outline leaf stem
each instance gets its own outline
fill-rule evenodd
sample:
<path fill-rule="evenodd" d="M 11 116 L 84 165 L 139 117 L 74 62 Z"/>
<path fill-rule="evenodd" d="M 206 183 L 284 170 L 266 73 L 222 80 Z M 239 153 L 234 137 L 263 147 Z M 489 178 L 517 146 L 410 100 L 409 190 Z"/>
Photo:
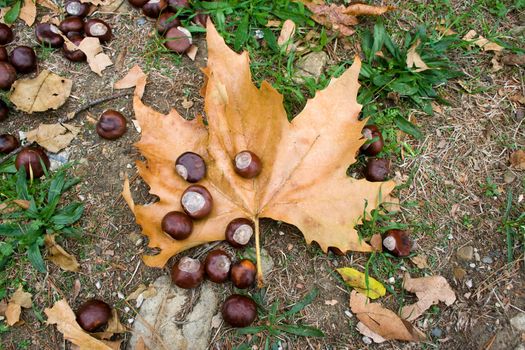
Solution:
<path fill-rule="evenodd" d="M 253 221 L 254 221 L 255 231 L 255 246 L 256 254 L 257 278 L 258 288 L 262 288 L 264 284 L 262 268 L 261 260 L 260 247 L 260 235 L 259 220 L 258 216 L 254 216 Z"/>

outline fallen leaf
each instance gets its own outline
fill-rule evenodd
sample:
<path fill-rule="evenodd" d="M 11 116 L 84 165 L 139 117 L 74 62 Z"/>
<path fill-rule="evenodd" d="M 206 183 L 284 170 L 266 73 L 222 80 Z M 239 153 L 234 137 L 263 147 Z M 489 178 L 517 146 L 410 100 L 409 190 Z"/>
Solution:
<path fill-rule="evenodd" d="M 518 150 L 513 152 L 512 152 L 510 156 L 510 163 L 513 168 L 520 170 L 525 170 L 525 151 L 523 150 Z"/>
<path fill-rule="evenodd" d="M 374 6 L 361 3 L 357 3 L 348 5 L 343 12 L 344 13 L 355 16 L 378 16 L 390 11 L 395 10 L 395 7 L 389 6 Z"/>
<path fill-rule="evenodd" d="M 144 299 L 150 298 L 156 295 L 158 293 L 153 285 L 148 286 L 147 288 L 144 284 L 140 284 L 135 291 L 130 294 L 126 299 L 127 301 L 131 300 L 135 300 L 139 298 L 140 295 L 141 297 L 141 294 Z"/>
<path fill-rule="evenodd" d="M 286 47 L 286 53 L 290 52 L 293 47 L 293 38 L 295 31 L 296 27 L 295 23 L 291 20 L 287 19 L 283 24 L 280 34 L 277 41 L 279 47 Z"/>
<path fill-rule="evenodd" d="M 193 62 L 195 59 L 198 51 L 198 47 L 194 45 L 191 45 L 189 49 L 186 52 L 187 57 L 189 57 Z"/>
<path fill-rule="evenodd" d="M 80 130 L 79 128 L 72 125 L 57 123 L 55 124 L 41 124 L 36 128 L 26 133 L 27 141 L 35 142 L 50 152 L 57 153 L 68 146 L 71 142 L 78 134 Z"/>
<path fill-rule="evenodd" d="M 492 51 L 499 52 L 503 50 L 504 48 L 496 43 L 492 42 L 480 35 L 477 35 L 477 32 L 473 30 L 470 30 L 462 39 L 466 41 L 470 41 L 471 42 L 477 46 L 483 49 L 483 51 Z"/>
<path fill-rule="evenodd" d="M 102 13 L 107 13 L 124 12 L 118 10 L 124 10 L 122 9 L 121 8 L 124 3 L 125 5 L 125 0 L 112 0 L 110 1 L 104 1 L 108 4 L 102 6 L 97 10 L 101 12 Z"/>
<path fill-rule="evenodd" d="M 24 200 L 16 199 L 11 201 L 20 207 L 20 208 L 28 210 L 30 206 L 30 202 L 28 200 Z"/>
<path fill-rule="evenodd" d="M 426 335 L 407 321 L 402 319 L 389 309 L 383 308 L 381 304 L 369 302 L 366 296 L 354 290 L 351 292 L 350 301 L 350 306 L 352 311 L 356 316 L 368 329 L 384 338 L 388 340 L 421 341 L 426 339 Z"/>
<path fill-rule="evenodd" d="M 276 28 L 281 27 L 281 25 L 282 21 L 278 20 L 268 20 L 268 21 L 265 26 L 270 28 L 272 27 Z"/>
<path fill-rule="evenodd" d="M 66 271 L 78 272 L 80 266 L 76 258 L 72 255 L 68 253 L 59 245 L 55 241 L 55 235 L 51 234 L 46 234 L 44 237 L 44 241 L 45 245 L 48 250 L 47 258 L 55 264 Z"/>
<path fill-rule="evenodd" d="M 399 198 L 390 195 L 385 198 L 383 204 L 382 202 L 382 207 L 388 212 L 392 213 L 399 212 L 401 209 L 400 202 Z"/>
<path fill-rule="evenodd" d="M 339 303 L 338 302 L 336 299 L 331 299 L 333 300 L 325 300 L 325 305 L 333 306 Z"/>
<path fill-rule="evenodd" d="M 524 104 L 525 106 L 525 96 L 521 94 L 514 94 L 516 95 L 509 96 L 509 100 L 515 102 L 519 102 L 517 103 Z"/>
<path fill-rule="evenodd" d="M 413 71 L 417 72 L 421 72 L 426 70 L 430 68 L 425 63 L 421 58 L 417 51 L 416 51 L 421 42 L 418 38 L 414 43 L 409 49 L 407 53 L 406 63 L 408 68 L 416 67 Z"/>
<path fill-rule="evenodd" d="M 91 70 L 100 76 L 102 75 L 102 71 L 109 66 L 113 64 L 109 56 L 104 53 L 100 43 L 99 39 L 94 37 L 85 37 L 77 48 L 86 54 L 87 60 Z"/>
<path fill-rule="evenodd" d="M 353 268 L 344 267 L 336 269 L 336 270 L 342 277 L 345 282 L 345 284 L 353 288 L 360 293 L 361 293 L 372 299 L 376 299 L 380 297 L 385 295 L 386 291 L 385 287 L 381 283 L 375 279 L 369 276 L 368 277 L 363 273 Z"/>
<path fill-rule="evenodd" d="M 51 0 L 37 0 L 37 3 L 40 5 L 49 9 L 55 14 L 60 14 L 61 12 L 60 8 Z"/>
<path fill-rule="evenodd" d="M 411 257 L 410 259 L 418 268 L 422 269 L 426 268 L 429 268 L 427 260 L 427 256 L 423 254 L 422 254 Z"/>
<path fill-rule="evenodd" d="M 250 217 L 255 223 L 257 237 L 259 218 L 268 217 L 295 225 L 301 230 L 308 244 L 315 240 L 325 253 L 332 246 L 343 251 L 371 251 L 371 247 L 358 236 L 355 226 L 362 222 L 363 214 L 377 208 L 396 185 L 392 180 L 384 183 L 352 179 L 345 174 L 348 166 L 356 161 L 355 156 L 363 143 L 361 131 L 366 122 L 358 119 L 361 107 L 356 101 L 360 63 L 357 57 L 351 68 L 308 101 L 306 107 L 292 122 L 288 122 L 282 96 L 265 81 L 258 89 L 251 81 L 248 53 L 238 54 L 228 48 L 211 23 L 207 27 L 208 65 L 204 70 L 207 77 L 205 93 L 205 109 L 209 124 L 204 126 L 203 119 L 185 120 L 175 110 L 166 116 L 144 105 L 138 96 L 134 96 L 134 112 L 142 128 L 142 137 L 136 145 L 146 161 L 137 161 L 137 167 L 140 175 L 160 200 L 150 205 L 135 205 L 129 187 L 129 181 L 125 181 L 123 195 L 149 241 L 149 247 L 159 248 L 159 255 L 142 257 L 148 266 L 163 267 L 170 257 L 186 249 L 209 242 L 224 239 L 224 229 L 233 218 Z M 202 156 L 207 163 L 207 176 L 198 183 L 210 191 L 214 202 L 212 211 L 205 220 L 195 221 L 192 235 L 188 239 L 176 241 L 162 231 L 160 223 L 167 211 L 180 210 L 180 196 L 189 185 L 173 171 L 173 165 L 178 155 L 190 150 Z M 246 180 L 236 175 L 231 163 L 237 152 L 247 149 L 255 151 L 264 164 L 261 174 L 254 179 Z M 320 115 L 327 119 L 319 122 Z M 175 138 L 172 130 L 178 130 Z"/>
<path fill-rule="evenodd" d="M 438 32 L 446 36 L 449 36 L 457 34 L 458 33 L 451 29 L 451 28 L 440 25 L 437 25 L 435 28 Z"/>
<path fill-rule="evenodd" d="M 382 343 L 388 340 L 384 338 L 380 335 L 374 332 L 363 323 L 359 321 L 356 327 L 357 329 L 361 334 L 370 338 L 376 343 Z"/>
<path fill-rule="evenodd" d="M 401 316 L 408 321 L 412 321 L 416 319 L 424 313 L 429 308 L 433 305 L 443 301 L 448 307 L 455 302 L 456 298 L 454 291 L 453 291 L 445 278 L 441 276 L 431 276 L 419 278 L 411 278 L 409 274 L 405 272 L 403 283 L 403 288 L 408 291 L 416 294 L 419 302 L 405 306 L 401 310 Z"/>
<path fill-rule="evenodd" d="M 70 94 L 72 86 L 72 81 L 66 78 L 61 77 L 47 70 L 43 70 L 36 78 L 30 79 L 20 79 L 14 82 L 9 99 L 19 110 L 29 113 L 46 111 L 50 109 L 57 109 L 65 103 Z"/>
<path fill-rule="evenodd" d="M 74 302 L 78 296 L 80 292 L 81 288 L 81 283 L 79 279 L 75 279 L 73 289 L 72 297 L 71 299 L 73 304 Z"/>
<path fill-rule="evenodd" d="M 110 350 L 115 348 L 91 336 L 80 327 L 76 321 L 76 317 L 74 313 L 71 309 L 66 300 L 59 300 L 54 304 L 52 308 L 46 308 L 44 311 L 48 318 L 46 324 L 56 324 L 58 329 L 63 335 L 65 339 L 78 346 L 82 350 Z"/>
<path fill-rule="evenodd" d="M 90 335 L 100 340 L 108 340 L 116 334 L 120 334 L 128 332 L 128 330 L 121 322 L 117 311 L 114 307 L 112 310 L 112 315 L 107 324 L 106 328 L 103 332 L 91 333 Z"/>
<path fill-rule="evenodd" d="M 31 299 L 32 297 L 32 293 L 24 292 L 21 284 L 15 292 L 10 299 L 5 311 L 6 323 L 10 326 L 14 325 L 20 320 L 21 308 L 32 308 L 32 303 Z"/>
<path fill-rule="evenodd" d="M 370 240 L 370 244 L 373 250 L 373 251 L 380 252 L 382 251 L 382 242 L 383 240 L 381 235 L 377 233 L 373 235 L 372 236 Z"/>
<path fill-rule="evenodd" d="M 518 65 L 522 66 L 525 65 L 525 54 L 506 54 L 501 57 L 501 62 L 505 65 Z"/>
<path fill-rule="evenodd" d="M 40 21 L 40 23 L 48 23 L 53 24 L 58 27 L 60 24 L 60 19 L 56 16 L 58 15 L 44 15 Z"/>
<path fill-rule="evenodd" d="M 19 18 L 23 20 L 28 26 L 32 26 L 33 25 L 36 18 L 37 11 L 36 10 L 36 6 L 33 0 L 24 0 L 24 2 L 23 6 L 20 11 Z"/>
<path fill-rule="evenodd" d="M 142 97 L 147 79 L 147 76 L 138 65 L 134 65 L 128 72 L 125 76 L 114 84 L 114 89 L 124 89 L 138 86 L 143 87 L 135 92 L 141 97 Z"/>
<path fill-rule="evenodd" d="M 314 4 L 310 2 L 305 2 L 305 4 L 309 10 L 313 13 L 311 17 L 314 21 L 344 36 L 348 36 L 353 35 L 356 31 L 351 27 L 359 23 L 358 19 L 355 16 L 343 13 L 346 9 L 344 5 L 340 5 L 332 4 L 328 5 L 324 4 Z"/>
<path fill-rule="evenodd" d="M 502 68 L 503 70 L 503 66 L 500 62 L 500 60 L 501 58 L 496 55 L 491 59 L 492 68 L 491 69 L 492 72 L 496 72 L 501 70 Z"/>

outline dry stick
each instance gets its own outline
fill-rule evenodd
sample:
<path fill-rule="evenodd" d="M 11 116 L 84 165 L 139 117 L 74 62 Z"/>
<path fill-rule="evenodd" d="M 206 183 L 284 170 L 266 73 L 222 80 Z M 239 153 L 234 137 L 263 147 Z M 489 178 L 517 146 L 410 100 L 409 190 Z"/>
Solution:
<path fill-rule="evenodd" d="M 59 122 L 68 121 L 73 119 L 76 117 L 82 112 L 88 109 L 101 103 L 115 99 L 121 97 L 132 95 L 134 93 L 131 91 L 126 91 L 128 92 L 123 92 L 100 98 L 87 103 L 81 106 L 77 109 L 74 112 L 72 117 L 62 120 Z"/>
<path fill-rule="evenodd" d="M 24 147 L 20 146 L 0 159 L 0 164 L 4 163 L 5 161 L 9 159 L 13 156 L 19 153 Z"/>
<path fill-rule="evenodd" d="M 259 219 L 257 215 L 254 217 L 255 231 L 255 238 L 256 252 L 257 274 L 258 288 L 262 288 L 264 284 L 262 268 L 261 260 L 260 245 L 260 238 Z"/>

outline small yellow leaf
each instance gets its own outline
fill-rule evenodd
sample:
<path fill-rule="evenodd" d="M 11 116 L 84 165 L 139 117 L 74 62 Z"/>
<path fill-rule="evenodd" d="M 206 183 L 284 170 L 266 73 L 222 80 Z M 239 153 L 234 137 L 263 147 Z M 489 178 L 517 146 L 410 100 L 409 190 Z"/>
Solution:
<path fill-rule="evenodd" d="M 346 267 L 337 269 L 337 272 L 340 274 L 347 285 L 353 288 L 360 293 L 364 294 L 371 299 L 376 299 L 380 297 L 385 295 L 386 291 L 385 287 L 378 281 L 370 276 L 366 277 L 365 274 L 353 268 Z"/>

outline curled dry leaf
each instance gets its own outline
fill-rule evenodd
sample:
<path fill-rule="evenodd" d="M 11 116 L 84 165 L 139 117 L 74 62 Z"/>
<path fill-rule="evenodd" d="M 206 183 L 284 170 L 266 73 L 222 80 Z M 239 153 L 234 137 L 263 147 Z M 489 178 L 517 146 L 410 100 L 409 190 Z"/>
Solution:
<path fill-rule="evenodd" d="M 128 332 L 128 330 L 121 322 L 117 311 L 114 307 L 112 310 L 112 315 L 107 324 L 106 328 L 103 332 L 91 333 L 92 336 L 98 339 L 103 340 L 107 340 L 114 336 L 115 334 L 119 334 Z"/>
<path fill-rule="evenodd" d="M 66 300 L 59 300 L 54 304 L 52 308 L 46 308 L 44 311 L 48 318 L 47 320 L 47 324 L 56 324 L 59 331 L 63 334 L 64 338 L 79 347 L 80 350 L 111 350 L 115 348 L 106 343 L 93 337 L 87 333 L 80 327 L 76 321 L 76 317 Z"/>
<path fill-rule="evenodd" d="M 383 307 L 378 303 L 372 303 L 362 294 L 356 291 L 352 291 L 350 298 L 350 306 L 352 311 L 356 316 L 368 329 L 384 338 L 388 340 L 421 341 L 426 339 L 425 334 L 408 322 L 399 317 L 392 311 Z"/>
<path fill-rule="evenodd" d="M 32 0 L 24 0 L 24 2 L 23 6 L 20 11 L 19 18 L 23 20 L 28 26 L 32 26 L 33 25 L 36 18 L 37 11 L 36 8 L 35 2 Z"/>
<path fill-rule="evenodd" d="M 9 99 L 19 110 L 29 113 L 46 111 L 50 109 L 57 109 L 65 103 L 70 94 L 72 86 L 72 81 L 55 74 L 47 70 L 43 70 L 36 78 L 30 79 L 20 79 L 14 82 Z"/>
<path fill-rule="evenodd" d="M 385 287 L 381 283 L 375 279 L 353 268 L 343 267 L 336 270 L 342 277 L 346 285 L 353 288 L 357 291 L 372 299 L 376 299 L 380 297 L 385 295 L 386 291 Z"/>
<path fill-rule="evenodd" d="M 525 151 L 523 150 L 518 150 L 513 152 L 512 152 L 510 156 L 510 163 L 512 167 L 518 170 L 525 170 Z"/>
<path fill-rule="evenodd" d="M 295 31 L 296 27 L 295 23 L 291 20 L 287 19 L 283 24 L 280 34 L 278 38 L 277 42 L 280 47 L 286 46 L 286 51 L 288 52 L 292 49 L 293 43 L 293 38 Z"/>
<path fill-rule="evenodd" d="M 166 116 L 144 105 L 138 96 L 134 96 L 134 108 L 137 119 L 142 127 L 142 137 L 136 145 L 147 162 L 137 161 L 138 172 L 150 187 L 150 192 L 161 199 L 154 204 L 142 206 L 133 202 L 128 181 L 125 182 L 123 194 L 144 234 L 149 237 L 149 247 L 160 249 L 159 255 L 143 257 L 148 266 L 163 267 L 170 257 L 182 251 L 211 241 L 224 240 L 224 229 L 231 220 L 240 217 L 250 217 L 255 223 L 256 250 L 259 254 L 259 218 L 268 217 L 295 225 L 301 230 L 308 244 L 315 240 L 325 252 L 332 246 L 344 251 L 371 251 L 371 247 L 358 236 L 354 226 L 361 223 L 363 212 L 369 212 L 378 206 L 382 198 L 390 193 L 394 187 L 394 182 L 370 182 L 351 178 L 346 175 L 347 166 L 356 161 L 356 155 L 363 142 L 361 131 L 365 123 L 357 118 L 361 107 L 356 101 L 360 63 L 359 58 L 341 77 L 332 80 L 326 89 L 317 93 L 315 98 L 309 101 L 304 109 L 292 122 L 288 122 L 282 96 L 265 81 L 259 89 L 251 82 L 248 53 L 238 54 L 228 48 L 210 21 L 207 29 L 208 65 L 204 70 L 207 77 L 205 88 L 205 111 L 208 118 L 208 127 L 201 119 L 185 120 L 175 110 Z M 198 183 L 210 190 L 214 203 L 212 211 L 206 219 L 195 222 L 192 235 L 188 239 L 176 241 L 162 231 L 161 220 L 167 212 L 180 209 L 180 196 L 189 184 L 175 173 L 174 164 L 177 157 L 188 150 L 201 155 L 207 164 L 207 176 Z M 258 177 L 249 180 L 237 176 L 232 165 L 232 160 L 238 152 L 246 149 L 255 152 L 263 162 L 262 171 Z"/>
<path fill-rule="evenodd" d="M 342 12 L 354 16 L 378 16 L 390 11 L 395 10 L 395 7 L 389 6 L 374 6 L 361 3 L 354 3 L 356 4 L 351 4 Z"/>
<path fill-rule="evenodd" d="M 5 311 L 6 323 L 10 326 L 14 325 L 20 320 L 21 308 L 31 308 L 32 304 L 31 297 L 32 299 L 32 293 L 24 292 L 21 284 L 15 292 L 10 299 Z"/>
<path fill-rule="evenodd" d="M 484 51 L 490 51 L 499 52 L 505 49 L 501 46 L 495 43 L 490 41 L 482 36 L 477 34 L 477 32 L 473 30 L 470 30 L 462 39 L 466 41 L 470 41 L 471 42 L 482 49 Z"/>
<path fill-rule="evenodd" d="M 56 153 L 67 147 L 78 134 L 80 130 L 79 128 L 72 125 L 57 123 L 55 124 L 40 124 L 37 128 L 30 131 L 26 134 L 28 141 L 35 142 L 50 152 Z"/>
<path fill-rule="evenodd" d="M 100 43 L 99 39 L 94 37 L 85 37 L 81 42 L 78 47 L 81 51 L 85 53 L 89 65 L 91 70 L 100 76 L 102 75 L 102 71 L 109 66 L 113 64 L 109 56 L 104 53 Z M 71 45 L 75 45 L 71 43 Z"/>
<path fill-rule="evenodd" d="M 418 268 L 422 269 L 426 268 L 429 268 L 427 260 L 427 256 L 423 254 L 422 254 L 411 257 L 410 259 Z"/>
<path fill-rule="evenodd" d="M 79 271 L 80 266 L 76 258 L 72 255 L 67 252 L 59 245 L 55 241 L 55 235 L 51 234 L 46 234 L 44 237 L 44 241 L 45 245 L 48 250 L 47 258 L 62 269 L 66 271 L 70 271 L 75 272 Z"/>
<path fill-rule="evenodd" d="M 420 44 L 420 39 L 417 39 L 409 49 L 407 53 L 406 63 L 408 68 L 412 69 L 414 67 L 413 71 L 417 72 L 421 72 L 426 70 L 430 68 L 425 63 L 421 58 L 417 51 L 416 51 Z"/>
<path fill-rule="evenodd" d="M 441 276 L 433 276 L 418 278 L 411 278 L 407 272 L 404 276 L 403 285 L 404 289 L 415 294 L 419 300 L 414 304 L 404 306 L 401 310 L 401 316 L 409 321 L 415 320 L 425 312 L 429 308 L 433 305 L 443 301 L 448 307 L 455 302 L 456 298 L 454 291 L 453 291 L 445 278 Z"/>
<path fill-rule="evenodd" d="M 382 343 L 388 340 L 384 338 L 380 335 L 374 332 L 363 323 L 359 321 L 356 327 L 357 329 L 361 334 L 370 338 L 376 343 Z"/>
<path fill-rule="evenodd" d="M 140 88 L 134 92 L 140 97 L 142 97 L 147 79 L 147 76 L 138 65 L 134 65 L 128 72 L 125 76 L 114 84 L 114 89 L 124 89 L 139 86 Z"/>

